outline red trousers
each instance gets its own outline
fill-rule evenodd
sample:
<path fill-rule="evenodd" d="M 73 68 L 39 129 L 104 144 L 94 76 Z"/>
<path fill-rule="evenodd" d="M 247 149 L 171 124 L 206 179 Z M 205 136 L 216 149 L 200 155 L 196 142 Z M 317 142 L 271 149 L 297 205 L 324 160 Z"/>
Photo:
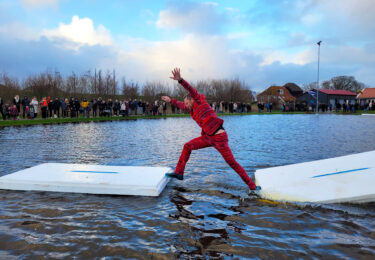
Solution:
<path fill-rule="evenodd" d="M 188 142 L 184 145 L 183 150 L 176 167 L 175 172 L 177 174 L 183 175 L 186 163 L 189 159 L 192 150 L 196 150 L 212 146 L 220 152 L 225 161 L 229 164 L 231 168 L 235 170 L 242 179 L 248 186 L 251 189 L 255 189 L 256 185 L 254 183 L 249 177 L 246 172 L 243 168 L 235 159 L 228 144 L 228 137 L 226 132 L 225 132 L 211 136 L 205 134 L 192 140 Z"/>

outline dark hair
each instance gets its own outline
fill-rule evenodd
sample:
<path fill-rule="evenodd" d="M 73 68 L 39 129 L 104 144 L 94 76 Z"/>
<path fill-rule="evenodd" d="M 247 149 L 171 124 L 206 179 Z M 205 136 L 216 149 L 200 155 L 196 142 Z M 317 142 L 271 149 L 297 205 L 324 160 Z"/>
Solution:
<path fill-rule="evenodd" d="M 184 96 L 184 100 L 186 97 L 186 99 L 191 100 L 192 99 L 190 94 L 188 94 Z"/>

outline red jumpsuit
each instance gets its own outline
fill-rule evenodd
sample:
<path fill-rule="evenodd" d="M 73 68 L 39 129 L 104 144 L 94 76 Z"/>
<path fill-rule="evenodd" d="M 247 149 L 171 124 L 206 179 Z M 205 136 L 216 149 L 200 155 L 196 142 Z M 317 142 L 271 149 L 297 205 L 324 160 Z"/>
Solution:
<path fill-rule="evenodd" d="M 228 137 L 226 132 L 215 134 L 218 129 L 222 126 L 223 120 L 217 117 L 215 112 L 207 102 L 205 96 L 198 93 L 196 89 L 192 87 L 189 83 L 184 80 L 179 82 L 189 93 L 194 101 L 192 110 L 186 107 L 184 103 L 175 99 L 171 100 L 172 105 L 176 106 L 181 109 L 189 112 L 192 117 L 202 129 L 202 135 L 186 143 L 183 148 L 182 152 L 175 170 L 175 174 L 183 175 L 186 163 L 189 159 L 192 150 L 200 149 L 211 146 L 218 150 L 224 159 L 239 175 L 252 191 L 257 187 L 249 177 L 243 168 L 234 158 L 228 144 Z"/>

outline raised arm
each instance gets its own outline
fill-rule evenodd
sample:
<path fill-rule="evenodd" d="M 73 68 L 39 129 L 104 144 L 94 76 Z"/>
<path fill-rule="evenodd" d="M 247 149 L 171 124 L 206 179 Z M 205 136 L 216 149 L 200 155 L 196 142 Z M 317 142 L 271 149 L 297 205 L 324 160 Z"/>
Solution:
<path fill-rule="evenodd" d="M 162 96 L 162 100 L 168 103 L 170 102 L 173 106 L 175 106 L 182 110 L 184 110 L 190 112 L 190 109 L 187 107 L 186 107 L 185 103 L 177 100 L 173 98 L 171 99 L 170 97 L 166 96 Z"/>
<path fill-rule="evenodd" d="M 180 70 L 179 68 L 175 68 L 172 72 L 173 77 L 170 77 L 171 79 L 176 80 L 188 91 L 193 100 L 199 104 L 201 103 L 201 97 L 200 95 L 194 87 L 193 87 L 186 81 L 181 77 Z"/>

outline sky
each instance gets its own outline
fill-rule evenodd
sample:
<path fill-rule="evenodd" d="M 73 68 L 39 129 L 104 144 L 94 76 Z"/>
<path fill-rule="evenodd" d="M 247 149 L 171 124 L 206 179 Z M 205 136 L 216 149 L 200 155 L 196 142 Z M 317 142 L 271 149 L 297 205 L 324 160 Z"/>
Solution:
<path fill-rule="evenodd" d="M 322 41 L 320 52 L 320 82 L 341 75 L 353 76 L 365 85 L 375 87 L 375 0 L 286 0 L 202 1 L 90 0 L 0 0 L 0 71 L 20 78 L 56 69 L 64 75 L 72 73 L 81 74 L 88 70 L 116 70 L 116 76 L 141 84 L 150 81 L 172 84 L 169 78 L 173 67 L 180 67 L 182 76 L 189 81 L 238 78 L 248 84 L 252 90 L 261 91 L 272 85 L 282 85 L 288 82 L 293 82 L 301 86 L 317 81 L 318 55 L 318 41 Z"/>

